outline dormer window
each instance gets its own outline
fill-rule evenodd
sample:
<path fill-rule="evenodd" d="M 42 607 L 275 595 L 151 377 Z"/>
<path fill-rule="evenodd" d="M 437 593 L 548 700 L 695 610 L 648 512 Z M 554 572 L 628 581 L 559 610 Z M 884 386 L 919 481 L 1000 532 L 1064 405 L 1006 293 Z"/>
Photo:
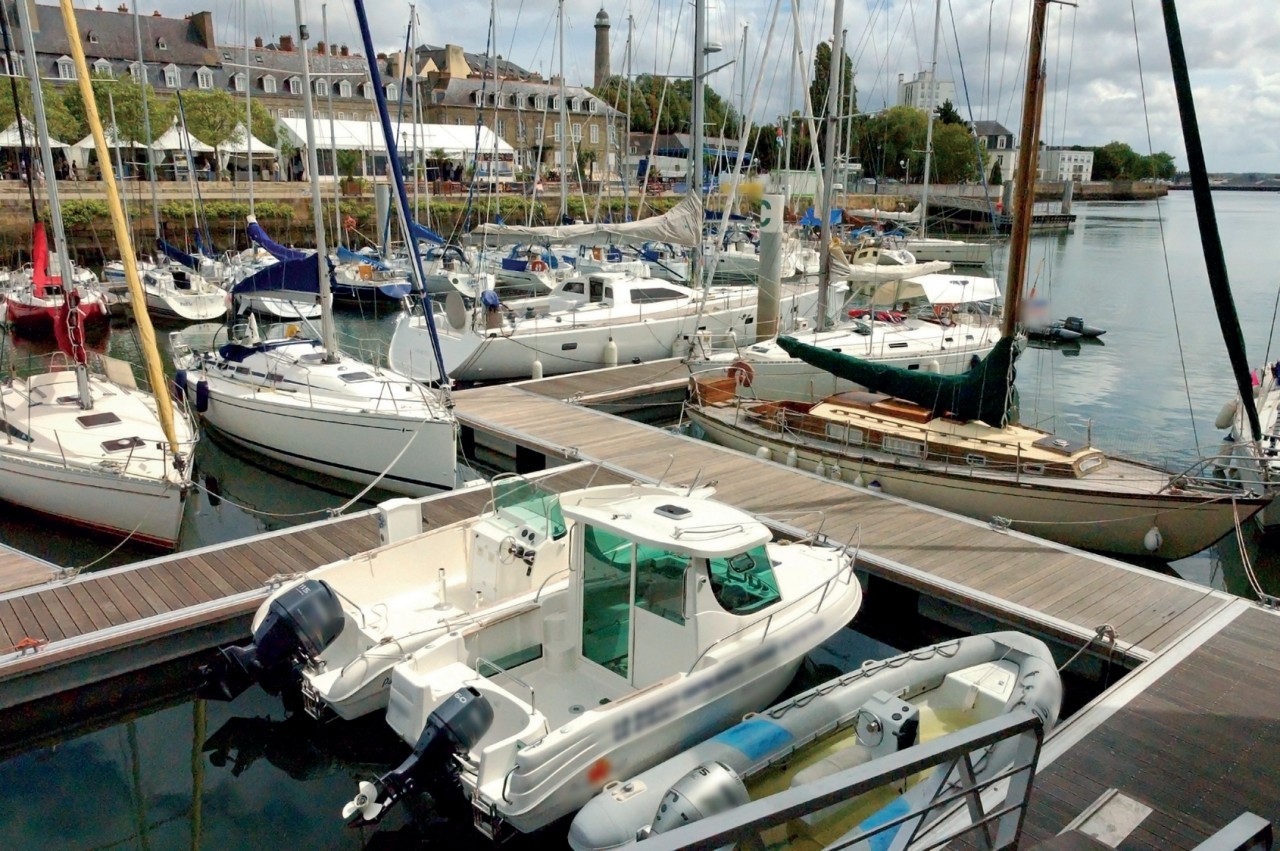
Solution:
<path fill-rule="evenodd" d="M 587 107 L 589 112 L 593 114 L 598 112 L 599 101 L 593 98 L 589 98 L 587 101 Z"/>
<path fill-rule="evenodd" d="M 316 80 L 314 84 L 314 94 L 318 96 L 327 96 L 329 93 L 329 82 L 322 78 Z"/>
<path fill-rule="evenodd" d="M 386 86 L 386 96 L 389 101 L 396 100 L 398 99 L 399 91 L 398 87 L 395 83 L 391 83 Z"/>
<path fill-rule="evenodd" d="M 301 79 L 295 76 L 288 78 L 287 83 L 288 89 L 291 94 L 301 94 Z"/>
<path fill-rule="evenodd" d="M 232 76 L 232 83 L 235 91 L 242 92 L 246 91 L 247 85 L 247 75 L 243 72 L 238 72 Z"/>
<path fill-rule="evenodd" d="M 56 64 L 59 78 L 66 80 L 76 80 L 76 74 L 75 63 L 69 57 L 63 56 L 58 59 Z"/>
<path fill-rule="evenodd" d="M 213 73 L 207 68 L 202 66 L 196 71 L 197 87 L 203 90 L 208 90 L 213 88 Z"/>
<path fill-rule="evenodd" d="M 93 63 L 93 72 L 95 76 L 109 78 L 114 77 L 112 67 L 110 62 L 104 58 L 100 58 Z"/>
<path fill-rule="evenodd" d="M 156 41 L 156 46 L 158 50 L 167 51 L 168 47 L 166 39 L 162 38 L 158 38 Z"/>
<path fill-rule="evenodd" d="M 578 99 L 575 97 L 570 97 L 568 100 L 568 111 L 578 111 Z"/>
<path fill-rule="evenodd" d="M 96 32 L 90 30 L 87 34 L 86 39 L 89 44 L 99 44 L 99 38 Z"/>
<path fill-rule="evenodd" d="M 278 90 L 276 78 L 272 75 L 264 75 L 262 78 L 262 85 L 264 93 L 271 94 L 275 94 Z"/>
<path fill-rule="evenodd" d="M 135 61 L 129 64 L 128 72 L 131 78 L 137 81 L 146 82 L 146 71 L 141 62 Z"/>
<path fill-rule="evenodd" d="M 345 80 L 341 80 L 338 84 L 338 93 L 340 97 L 351 97 L 351 85 L 349 81 Z"/>
<path fill-rule="evenodd" d="M 165 87 L 173 89 L 177 89 L 180 85 L 180 73 L 178 67 L 173 64 L 169 64 L 164 69 Z"/>

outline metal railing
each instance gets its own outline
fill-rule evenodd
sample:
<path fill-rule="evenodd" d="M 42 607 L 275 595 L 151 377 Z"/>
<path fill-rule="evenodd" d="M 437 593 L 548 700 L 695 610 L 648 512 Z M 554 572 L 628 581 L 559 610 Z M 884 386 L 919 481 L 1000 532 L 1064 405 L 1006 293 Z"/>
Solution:
<path fill-rule="evenodd" d="M 526 682 L 509 671 L 490 660 L 481 657 L 477 657 L 475 669 L 482 677 L 489 678 L 498 675 L 504 676 L 518 684 L 529 692 L 529 705 L 531 714 L 536 712 L 536 697 L 534 688 Z M 486 669 L 493 672 L 486 674 Z"/>
<path fill-rule="evenodd" d="M 895 851 L 934 849 L 969 833 L 979 848 L 994 851 L 1017 848 L 1026 813 L 1043 738 L 1043 722 L 1028 710 L 1018 710 L 968 728 L 773 795 L 665 833 L 650 835 L 641 846 L 650 851 L 673 849 L 766 848 L 762 833 L 798 818 L 850 800 L 891 783 L 904 782 L 915 774 L 932 769 L 931 774 L 908 794 L 906 812 L 869 825 L 870 818 L 828 847 L 840 850 L 879 836 L 876 846 Z M 1010 766 L 978 779 L 975 768 L 988 748 L 1005 741 L 1015 742 Z M 968 809 L 968 822 L 955 827 L 938 823 L 938 819 L 959 804 Z M 1008 781 L 1002 799 L 988 810 L 980 796 L 999 781 Z"/>

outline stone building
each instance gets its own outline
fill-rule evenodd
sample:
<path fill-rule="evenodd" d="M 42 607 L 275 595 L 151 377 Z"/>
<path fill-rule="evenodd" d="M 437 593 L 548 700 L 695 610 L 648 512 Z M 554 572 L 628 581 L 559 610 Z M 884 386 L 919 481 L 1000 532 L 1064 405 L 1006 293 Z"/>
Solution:
<path fill-rule="evenodd" d="M 935 110 L 948 100 L 955 102 L 956 92 L 954 81 L 937 79 L 932 72 L 925 70 L 918 72 L 911 80 L 906 80 L 904 74 L 898 74 L 898 104 L 911 106 L 924 110 Z"/>

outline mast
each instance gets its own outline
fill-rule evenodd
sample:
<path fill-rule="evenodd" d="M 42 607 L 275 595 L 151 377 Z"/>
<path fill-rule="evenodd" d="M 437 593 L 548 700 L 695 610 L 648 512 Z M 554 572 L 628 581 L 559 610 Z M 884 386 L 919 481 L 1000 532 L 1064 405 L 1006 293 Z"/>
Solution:
<path fill-rule="evenodd" d="M 564 0 L 558 0 L 559 80 L 559 113 L 561 130 L 560 145 L 560 185 L 561 189 L 560 224 L 568 216 L 568 160 L 567 156 L 569 129 L 565 79 L 564 36 Z"/>
<path fill-rule="evenodd" d="M 928 199 L 931 174 L 932 144 L 936 109 L 931 105 L 928 112 L 924 169 L 920 207 L 921 217 L 918 232 L 921 237 L 925 236 L 928 211 Z M 940 31 L 942 0 L 937 0 L 935 7 L 935 23 L 930 68 L 931 103 L 936 97 L 937 90 L 936 77 L 937 59 Z"/>
<path fill-rule="evenodd" d="M 255 206 L 253 180 L 253 143 L 252 120 L 252 67 L 250 53 L 250 39 L 248 33 L 248 0 L 242 0 L 243 37 L 245 41 L 244 52 L 244 72 L 246 77 L 245 100 L 245 111 L 246 144 L 248 167 L 248 180 L 247 185 L 249 212 L 249 216 L 255 216 Z M 188 164 L 189 171 L 195 164 L 189 159 Z"/>
<path fill-rule="evenodd" d="M 155 233 L 158 240 L 161 236 L 160 217 L 154 165 L 154 158 L 152 131 L 150 120 L 148 91 L 149 85 L 149 77 L 144 60 L 138 0 L 133 0 L 134 31 L 139 67 L 142 73 L 141 88 L 142 107 L 148 176 Z M 118 137 L 119 127 L 114 128 Z M 190 160 L 188 160 L 188 171 L 190 171 Z M 111 121 L 115 124 L 114 114 Z"/>
<path fill-rule="evenodd" d="M 124 179 L 124 171 L 120 146 L 120 132 L 117 121 L 114 106 L 114 100 L 112 92 L 108 91 L 109 116 L 111 121 L 112 139 L 116 160 L 116 165 L 122 179 Z M 126 196 L 122 196 L 121 200 L 126 226 L 132 233 L 132 225 Z"/>
<path fill-rule="evenodd" d="M 695 0 L 695 10 L 692 105 L 691 110 L 689 185 L 701 201 L 703 195 L 703 167 L 705 110 L 706 22 L 706 0 Z"/>
<path fill-rule="evenodd" d="M 6 3 L 0 3 L 0 30 L 2 34 L 7 63 L 10 70 L 9 79 L 11 96 L 14 104 L 16 121 L 21 149 L 21 155 L 28 156 L 28 166 L 30 169 L 29 150 L 26 139 L 25 122 L 21 115 L 19 106 L 20 100 L 17 85 L 17 58 L 15 48 L 12 43 L 7 13 Z M 27 180 L 27 186 L 33 224 L 39 220 L 33 180 Z"/>
<path fill-rule="evenodd" d="M 1209 281 L 1217 315 L 1242 403 L 1255 443 L 1261 439 L 1261 431 L 1244 340 L 1229 283 L 1229 278 L 1217 223 L 1193 98 L 1189 72 L 1174 0 L 1161 0 L 1178 105 L 1182 124 L 1198 224 Z"/>
<path fill-rule="evenodd" d="M 106 168 L 102 175 L 114 233 L 129 287 L 136 324 L 159 421 L 174 454 L 180 449 L 175 430 L 172 406 L 157 348 L 154 329 L 146 308 L 145 296 L 138 273 L 131 235 L 125 224 L 118 187 L 111 169 Z M 71 0 L 60 0 L 61 11 L 71 53 L 77 69 L 77 84 L 84 102 L 86 118 L 93 136 L 99 163 L 110 163 L 110 158 L 92 87 L 92 83 Z M 56 178 L 48 171 L 52 214 L 59 251 L 65 251 L 65 238 L 61 216 L 56 197 Z M 27 2 L 19 2 L 18 7 L 29 56 L 36 56 Z M 43 107 L 40 97 L 39 82 L 38 77 L 33 87 L 33 98 L 43 127 Z M 69 276 L 70 259 L 64 254 L 61 265 L 65 287 Z M 47 160 L 46 169 L 51 162 L 51 152 L 46 144 L 42 153 Z M 30 64 L 35 72 L 35 61 Z"/>
<path fill-rule="evenodd" d="M 624 201 L 623 221 L 630 220 L 629 191 L 629 177 L 626 159 L 630 149 L 630 140 L 633 86 L 632 71 L 632 43 L 634 23 L 634 16 L 628 13 L 628 31 L 626 44 L 624 68 L 627 79 L 627 104 L 624 136 L 617 146 L 617 160 L 622 178 L 622 186 Z M 611 119 L 607 139 L 612 137 L 616 128 Z"/>
<path fill-rule="evenodd" d="M 335 223 L 335 241 L 341 244 L 346 244 L 345 234 L 341 226 L 340 195 L 333 97 L 334 80 L 330 77 L 327 89 L 327 105 L 329 118 L 331 163 L 333 174 L 334 211 Z M 330 45 L 327 24 L 327 3 L 323 3 L 322 8 L 322 38 L 326 46 Z M 326 67 L 331 69 L 333 64 L 326 59 Z"/>
<path fill-rule="evenodd" d="M 1002 331 L 1002 336 L 1012 338 L 1017 332 L 1029 250 L 1029 239 L 1032 220 L 1038 151 L 1040 116 L 1046 74 L 1043 62 L 1043 47 L 1048 0 L 1034 0 L 1031 24 L 1026 83 L 1024 94 L 1013 200 L 1014 207 L 1010 238 L 1010 249 Z"/>
<path fill-rule="evenodd" d="M 318 160 L 315 137 L 314 119 L 308 51 L 309 31 L 303 20 L 302 0 L 294 0 L 295 14 L 301 48 L 304 108 L 307 143 L 307 166 L 310 178 L 313 222 L 315 229 L 315 234 L 321 306 L 321 330 L 326 362 L 336 362 L 339 352 L 331 304 L 331 289 L 328 268 L 328 253 L 318 176 Z M 246 129 L 252 139 L 250 128 Z M 371 56 L 370 63 L 375 61 Z"/>
<path fill-rule="evenodd" d="M 839 90 L 843 75 L 844 59 L 842 37 L 844 1 L 835 0 L 834 6 L 832 47 L 825 119 L 824 160 L 826 164 L 826 178 L 822 181 L 820 255 L 820 273 L 818 287 L 816 326 L 818 331 L 824 330 L 827 324 L 828 296 L 831 273 L 831 213 L 833 202 L 833 177 L 832 170 L 836 146 L 836 129 L 839 118 Z"/>

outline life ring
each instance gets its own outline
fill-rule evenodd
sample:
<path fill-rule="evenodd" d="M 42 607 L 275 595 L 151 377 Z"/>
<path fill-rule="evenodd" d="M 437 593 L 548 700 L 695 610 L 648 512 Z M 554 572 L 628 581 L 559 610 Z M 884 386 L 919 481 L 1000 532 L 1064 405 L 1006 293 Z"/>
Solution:
<path fill-rule="evenodd" d="M 358 222 L 354 216 L 348 215 L 343 220 L 343 228 L 347 231 L 352 231 L 356 230 Z"/>
<path fill-rule="evenodd" d="M 748 362 L 741 359 L 737 359 L 727 368 L 727 375 L 734 378 L 736 384 L 743 387 L 750 387 L 754 380 L 755 371 L 752 365 Z"/>
<path fill-rule="evenodd" d="M 940 324 L 947 325 L 953 324 L 953 314 L 957 305 L 943 303 L 933 304 L 933 312 Z"/>
<path fill-rule="evenodd" d="M 529 262 L 528 267 L 530 271 L 537 272 L 542 272 L 547 271 L 548 267 L 547 263 L 539 259 L 536 259 Z"/>

